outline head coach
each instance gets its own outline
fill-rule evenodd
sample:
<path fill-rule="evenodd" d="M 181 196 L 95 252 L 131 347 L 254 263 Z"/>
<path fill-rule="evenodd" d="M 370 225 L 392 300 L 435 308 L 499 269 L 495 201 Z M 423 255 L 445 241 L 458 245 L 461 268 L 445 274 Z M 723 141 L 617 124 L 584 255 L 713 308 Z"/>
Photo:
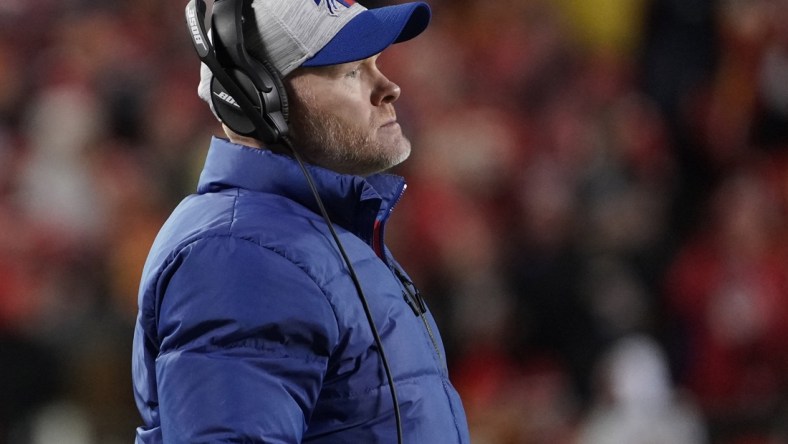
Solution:
<path fill-rule="evenodd" d="M 432 12 L 424 2 L 367 9 L 351 0 L 216 0 L 209 16 L 203 0 L 192 0 L 186 8 L 186 26 L 203 66 L 198 92 L 221 122 L 226 136 L 212 138 L 196 193 L 185 198 L 166 221 L 152 247 L 141 278 L 132 365 L 135 399 L 144 424 L 137 429 L 137 444 L 170 443 L 469 443 L 469 434 L 461 400 L 449 380 L 444 348 L 432 315 L 412 281 L 384 245 L 384 231 L 389 215 L 406 188 L 404 179 L 383 172 L 408 158 L 411 146 L 398 123 L 394 106 L 402 91 L 379 69 L 378 57 L 388 46 L 414 38 L 427 27 Z"/>

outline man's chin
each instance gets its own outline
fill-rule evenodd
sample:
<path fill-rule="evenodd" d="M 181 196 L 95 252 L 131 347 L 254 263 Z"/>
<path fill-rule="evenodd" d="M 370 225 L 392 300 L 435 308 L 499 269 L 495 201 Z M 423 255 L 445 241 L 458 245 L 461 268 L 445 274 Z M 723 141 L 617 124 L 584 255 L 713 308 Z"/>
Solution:
<path fill-rule="evenodd" d="M 411 151 L 409 143 L 399 147 L 395 150 L 390 150 L 386 151 L 386 155 L 381 155 L 374 159 L 370 159 L 366 162 L 360 162 L 344 171 L 344 173 L 366 177 L 375 174 L 384 172 L 404 162 L 409 156 Z"/>
<path fill-rule="evenodd" d="M 400 164 L 404 162 L 404 161 L 408 159 L 411 153 L 411 145 L 409 140 L 403 137 L 403 143 L 400 152 L 400 156 L 396 159 L 394 164 L 390 168 Z"/>
<path fill-rule="evenodd" d="M 385 166 L 378 171 L 379 172 L 390 169 L 402 163 L 409 158 L 411 151 L 411 144 L 409 140 L 402 135 L 395 145 L 392 146 L 388 152 L 391 153 L 387 158 L 385 162 Z"/>

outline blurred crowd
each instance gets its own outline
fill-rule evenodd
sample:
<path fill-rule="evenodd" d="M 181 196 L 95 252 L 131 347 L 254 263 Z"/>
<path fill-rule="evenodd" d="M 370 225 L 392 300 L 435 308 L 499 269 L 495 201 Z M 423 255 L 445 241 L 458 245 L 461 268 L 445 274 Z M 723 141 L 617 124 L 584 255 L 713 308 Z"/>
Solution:
<path fill-rule="evenodd" d="M 396 170 L 410 184 L 390 223 L 386 240 L 426 297 L 441 326 L 453 378 L 465 401 L 474 444 L 557 443 L 788 444 L 788 26 L 788 1 L 779 0 L 432 0 L 433 24 L 416 41 L 393 47 L 380 59 L 383 71 L 403 88 L 397 114 L 414 147 L 411 159 Z M 186 2 L 146 0 L 1 0 L 0 5 L 0 443 L 114 444 L 130 442 L 139 420 L 130 389 L 130 351 L 139 276 L 147 251 L 160 225 L 180 199 L 193 192 L 210 136 L 222 130 L 196 92 L 199 64 L 188 39 L 182 12 Z"/>

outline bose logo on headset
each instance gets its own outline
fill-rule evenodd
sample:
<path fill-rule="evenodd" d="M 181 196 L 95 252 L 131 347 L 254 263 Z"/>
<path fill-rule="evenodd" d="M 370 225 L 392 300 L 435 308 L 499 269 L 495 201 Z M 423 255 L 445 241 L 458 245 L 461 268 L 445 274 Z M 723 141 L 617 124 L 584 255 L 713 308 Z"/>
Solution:
<path fill-rule="evenodd" d="M 228 94 L 225 92 L 214 92 L 213 94 L 220 99 L 240 109 L 240 105 Z"/>
<path fill-rule="evenodd" d="M 191 30 L 193 39 L 195 44 L 201 46 L 203 51 L 208 51 L 208 48 L 203 39 L 200 30 L 197 20 L 198 20 L 194 8 L 187 8 L 187 18 L 190 29 Z M 202 53 L 203 52 L 198 50 L 198 52 Z"/>

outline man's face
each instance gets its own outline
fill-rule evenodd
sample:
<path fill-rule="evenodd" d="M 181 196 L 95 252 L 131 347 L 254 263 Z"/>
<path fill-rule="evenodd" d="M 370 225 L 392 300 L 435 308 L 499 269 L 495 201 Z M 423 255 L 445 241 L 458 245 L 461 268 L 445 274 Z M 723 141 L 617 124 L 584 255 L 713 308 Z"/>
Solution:
<path fill-rule="evenodd" d="M 410 141 L 405 138 L 397 121 L 393 104 L 400 95 L 400 88 L 384 76 L 378 68 L 377 55 L 360 61 L 323 67 L 299 68 L 286 79 L 289 90 L 289 100 L 290 130 L 295 147 L 309 162 L 344 174 L 369 175 L 392 167 L 404 161 L 410 155 Z"/>

